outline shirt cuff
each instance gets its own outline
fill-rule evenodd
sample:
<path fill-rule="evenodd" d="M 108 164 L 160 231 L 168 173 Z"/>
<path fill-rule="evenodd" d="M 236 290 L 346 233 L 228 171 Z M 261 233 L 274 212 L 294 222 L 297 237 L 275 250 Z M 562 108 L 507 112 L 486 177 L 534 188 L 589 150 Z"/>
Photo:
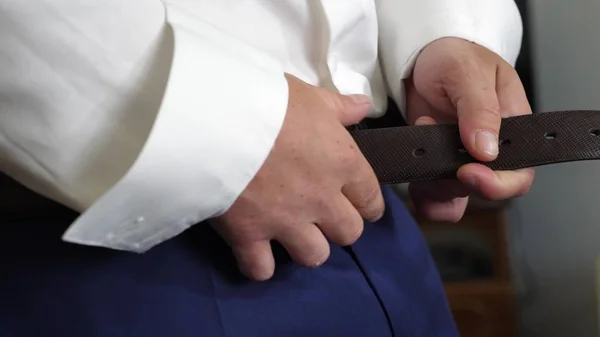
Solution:
<path fill-rule="evenodd" d="M 177 235 L 192 225 L 225 212 L 251 181 L 269 154 L 283 122 L 288 103 L 288 88 L 282 68 L 274 61 L 245 44 L 209 25 L 199 25 L 196 17 L 193 21 L 184 11 L 168 9 L 168 20 L 171 26 L 174 49 L 169 78 L 161 107 L 152 130 L 143 149 L 130 169 L 120 181 L 81 214 L 62 237 L 68 242 L 136 252 L 144 252 L 159 243 Z"/>
<path fill-rule="evenodd" d="M 520 13 L 513 0 L 455 0 L 451 1 L 429 0 L 412 1 L 380 0 L 378 10 L 380 26 L 380 46 L 382 62 L 391 96 L 396 102 L 406 120 L 406 104 L 404 80 L 410 77 L 419 53 L 430 43 L 443 37 L 457 37 L 476 43 L 496 53 L 513 66 L 520 52 L 523 29 Z M 398 13 L 406 13 L 403 17 Z"/>

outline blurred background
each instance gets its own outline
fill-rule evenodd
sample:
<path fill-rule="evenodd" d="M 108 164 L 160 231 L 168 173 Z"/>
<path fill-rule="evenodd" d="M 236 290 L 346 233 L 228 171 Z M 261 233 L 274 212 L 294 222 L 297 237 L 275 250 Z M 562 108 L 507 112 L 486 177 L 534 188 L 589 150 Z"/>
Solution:
<path fill-rule="evenodd" d="M 600 337 L 600 267 L 596 266 L 600 256 L 600 162 L 580 162 L 538 167 L 533 188 L 526 196 L 501 204 L 473 200 L 464 219 L 457 225 L 429 223 L 419 219 L 445 282 L 451 306 L 463 337 Z M 517 68 L 535 112 L 574 109 L 600 109 L 600 1 L 530 0 L 516 0 L 523 16 L 525 35 Z M 405 193 L 404 186 L 399 186 L 400 193 Z"/>
<path fill-rule="evenodd" d="M 600 162 L 581 162 L 542 167 L 537 170 L 536 179 L 531 193 L 509 204 L 507 222 L 510 233 L 509 247 L 515 282 L 521 296 L 519 302 L 520 336 L 571 337 L 600 337 L 598 308 L 600 303 L 599 289 L 600 271 L 596 266 L 600 251 Z M 519 2 L 527 29 L 527 38 L 524 42 L 525 53 L 519 70 L 526 76 L 535 111 L 575 109 L 600 109 L 600 1 L 527 0 Z"/>

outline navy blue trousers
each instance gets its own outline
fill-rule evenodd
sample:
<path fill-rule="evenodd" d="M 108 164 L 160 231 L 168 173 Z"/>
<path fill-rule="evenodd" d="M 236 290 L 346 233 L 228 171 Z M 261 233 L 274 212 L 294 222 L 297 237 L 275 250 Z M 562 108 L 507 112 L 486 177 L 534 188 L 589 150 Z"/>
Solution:
<path fill-rule="evenodd" d="M 388 187 L 383 189 L 387 204 L 385 216 L 377 223 L 367 223 L 363 236 L 351 247 L 332 246 L 330 259 L 321 268 L 311 269 L 301 267 L 292 262 L 281 247 L 275 246 L 277 268 L 274 278 L 265 282 L 251 282 L 238 273 L 234 259 L 224 242 L 206 224 L 199 224 L 176 238 L 161 244 L 142 255 L 63 243 L 60 239 L 62 233 L 76 215 L 67 211 L 19 217 L 0 217 L 0 336 L 5 337 L 327 337 L 348 337 L 454 337 L 458 336 L 437 271 L 418 227 L 401 202 Z"/>

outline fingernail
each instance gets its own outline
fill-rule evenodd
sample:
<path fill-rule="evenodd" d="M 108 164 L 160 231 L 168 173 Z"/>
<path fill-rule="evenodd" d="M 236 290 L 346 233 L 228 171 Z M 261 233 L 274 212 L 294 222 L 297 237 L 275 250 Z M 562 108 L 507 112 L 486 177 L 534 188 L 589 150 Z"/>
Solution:
<path fill-rule="evenodd" d="M 499 153 L 498 144 L 498 136 L 494 133 L 486 130 L 482 130 L 477 132 L 476 137 L 476 145 L 479 150 L 484 152 L 489 155 L 495 156 Z"/>
<path fill-rule="evenodd" d="M 419 126 L 422 125 L 432 125 L 436 124 L 436 120 L 428 116 L 422 116 L 417 119 L 414 124 Z"/>
<path fill-rule="evenodd" d="M 350 97 L 354 103 L 358 105 L 371 104 L 371 101 L 369 97 L 365 95 L 357 94 L 353 94 L 355 95 L 349 95 L 349 99 Z"/>

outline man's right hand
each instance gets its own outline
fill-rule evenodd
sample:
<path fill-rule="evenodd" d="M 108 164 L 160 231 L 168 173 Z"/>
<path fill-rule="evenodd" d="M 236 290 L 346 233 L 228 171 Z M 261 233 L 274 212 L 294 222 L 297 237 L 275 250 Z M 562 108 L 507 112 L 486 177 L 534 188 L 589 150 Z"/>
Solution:
<path fill-rule="evenodd" d="M 250 279 L 267 280 L 273 275 L 275 267 L 270 241 L 275 240 L 281 243 L 296 262 L 308 267 L 317 267 L 327 260 L 330 254 L 328 241 L 344 246 L 354 243 L 363 231 L 363 219 L 374 221 L 383 216 L 384 202 L 378 181 L 372 169 L 345 128 L 361 121 L 372 108 L 368 97 L 361 95 L 343 96 L 324 89 L 309 85 L 290 75 L 286 75 L 289 86 L 289 100 L 287 113 L 282 128 L 271 152 L 261 169 L 229 210 L 216 219 L 215 228 L 231 246 L 241 271 Z"/>

